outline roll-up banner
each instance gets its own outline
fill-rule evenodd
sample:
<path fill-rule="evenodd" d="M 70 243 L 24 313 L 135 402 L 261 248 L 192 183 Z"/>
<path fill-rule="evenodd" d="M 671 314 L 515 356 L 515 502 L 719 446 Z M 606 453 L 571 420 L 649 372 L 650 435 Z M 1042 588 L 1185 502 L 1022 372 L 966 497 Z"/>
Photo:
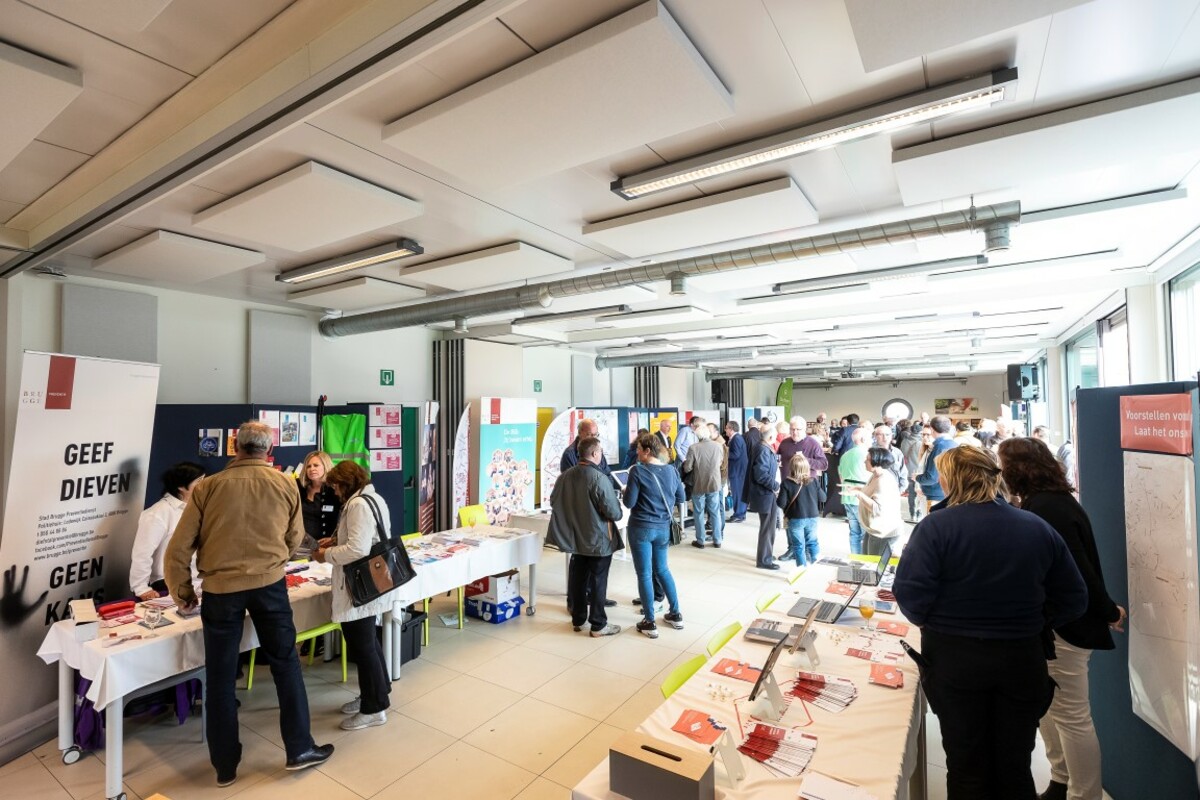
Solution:
<path fill-rule="evenodd" d="M 50 625 L 68 617 L 69 600 L 84 598 L 118 598 L 129 594 L 128 580 L 132 543 L 144 502 L 159 375 L 159 365 L 30 352 L 24 353 L 19 400 L 0 544 L 0 569 L 4 570 L 0 614 L 4 645 L 0 650 L 0 726 L 5 728 L 56 699 L 56 670 L 43 664 L 35 654 Z"/>

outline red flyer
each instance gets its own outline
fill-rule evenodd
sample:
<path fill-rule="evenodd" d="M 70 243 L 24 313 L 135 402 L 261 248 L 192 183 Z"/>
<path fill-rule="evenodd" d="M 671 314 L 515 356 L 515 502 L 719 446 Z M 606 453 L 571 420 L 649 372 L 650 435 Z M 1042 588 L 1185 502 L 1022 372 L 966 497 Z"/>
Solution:
<path fill-rule="evenodd" d="M 875 627 L 879 631 L 885 633 L 903 637 L 909 633 L 910 626 L 906 624 L 897 622 L 879 620 Z"/>
<path fill-rule="evenodd" d="M 676 731 L 701 744 L 711 745 L 718 740 L 726 728 L 705 712 L 691 709 L 687 709 L 681 715 L 678 721 L 672 726 L 672 730 Z"/>
<path fill-rule="evenodd" d="M 756 683 L 761 673 L 761 669 L 733 659 L 726 658 L 721 660 L 710 670 L 717 674 L 752 683 Z"/>
<path fill-rule="evenodd" d="M 892 688 L 901 688 L 904 684 L 904 673 L 899 667 L 883 664 L 873 664 L 870 673 L 869 682 L 873 684 L 885 686 Z"/>

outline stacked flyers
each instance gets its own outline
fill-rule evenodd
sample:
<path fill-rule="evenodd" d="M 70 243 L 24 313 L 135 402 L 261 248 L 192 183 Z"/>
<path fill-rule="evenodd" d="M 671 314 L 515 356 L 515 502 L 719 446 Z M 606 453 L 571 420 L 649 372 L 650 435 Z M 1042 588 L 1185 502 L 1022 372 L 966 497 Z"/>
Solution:
<path fill-rule="evenodd" d="M 834 713 L 838 713 L 845 709 L 858 695 L 856 685 L 850 679 L 816 673 L 800 671 L 794 683 L 790 694 L 794 697 L 810 703 L 821 709 Z"/>
<path fill-rule="evenodd" d="M 739 752 L 752 758 L 785 777 L 797 777 L 805 771 L 815 754 L 818 739 L 814 736 L 797 730 L 759 722 L 752 722 L 747 725 L 746 738 L 738 747 Z"/>

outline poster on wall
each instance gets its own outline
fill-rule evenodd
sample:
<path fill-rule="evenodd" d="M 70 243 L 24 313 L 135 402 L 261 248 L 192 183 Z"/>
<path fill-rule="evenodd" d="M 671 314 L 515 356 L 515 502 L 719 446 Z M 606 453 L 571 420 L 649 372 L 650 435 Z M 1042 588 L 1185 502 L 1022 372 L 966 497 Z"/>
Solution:
<path fill-rule="evenodd" d="M 464 407 L 456 430 L 453 450 L 452 473 L 453 498 L 452 525 L 457 527 L 459 509 L 471 504 L 470 489 L 470 426 L 471 403 L 467 403 Z"/>
<path fill-rule="evenodd" d="M 1200 672 L 1200 609 L 1196 589 L 1199 579 L 1196 555 L 1196 519 L 1195 474 L 1193 460 L 1187 456 L 1125 451 L 1124 456 L 1125 514 L 1129 601 L 1129 675 L 1133 712 L 1194 761 L 1199 756 L 1196 708 L 1200 706 L 1200 689 L 1193 677 Z"/>
<path fill-rule="evenodd" d="M 980 415 L 980 408 L 976 398 L 936 398 L 933 402 L 935 415 L 954 416 Z"/>
<path fill-rule="evenodd" d="M 585 415 L 578 409 L 570 408 L 556 417 L 547 428 L 541 444 L 540 481 L 540 494 L 543 504 L 548 506 L 554 484 L 559 476 L 562 454 L 574 439 L 578 423 Z"/>
<path fill-rule="evenodd" d="M 0 566 L 4 571 L 4 592 L 0 605 L 4 647 L 0 649 L 0 673 L 6 677 L 0 692 L 0 727 L 6 727 L 55 699 L 57 671 L 40 664 L 34 656 L 50 625 L 68 616 L 69 600 L 85 598 L 108 599 L 127 596 L 131 548 L 144 502 L 159 375 L 159 365 L 27 352 L 23 358 L 12 458 L 21 467 L 10 472 L 0 545 Z"/>
<path fill-rule="evenodd" d="M 259 420 L 269 426 L 272 430 L 273 446 L 280 446 L 280 434 L 281 412 L 277 410 L 259 410 Z"/>
<path fill-rule="evenodd" d="M 598 434 L 604 454 L 610 465 L 619 463 L 623 455 L 624 448 L 620 447 L 619 428 L 619 413 L 617 409 L 582 409 L 583 418 L 591 418 L 597 422 Z"/>
<path fill-rule="evenodd" d="M 760 421 L 764 419 L 768 420 L 770 424 L 776 425 L 780 422 L 786 421 L 785 410 L 782 406 L 765 406 L 763 407 L 748 407 L 744 409 L 742 418 L 743 430 L 745 429 L 745 422 L 752 417 Z"/>
<path fill-rule="evenodd" d="M 512 513 L 534 510 L 534 468 L 536 457 L 537 406 L 535 400 L 524 398 L 503 398 L 485 397 L 480 399 L 480 411 L 477 498 L 484 507 L 490 524 L 505 524 Z"/>
<path fill-rule="evenodd" d="M 317 430 L 316 421 L 316 414 L 310 413 L 299 413 L 299 445 L 315 447 Z"/>
<path fill-rule="evenodd" d="M 418 467 L 419 480 L 418 493 L 418 525 L 421 532 L 425 534 L 434 533 L 437 472 L 437 423 L 439 407 L 437 402 L 428 401 L 422 404 L 419 417 L 419 423 L 421 432 L 421 442 Z"/>

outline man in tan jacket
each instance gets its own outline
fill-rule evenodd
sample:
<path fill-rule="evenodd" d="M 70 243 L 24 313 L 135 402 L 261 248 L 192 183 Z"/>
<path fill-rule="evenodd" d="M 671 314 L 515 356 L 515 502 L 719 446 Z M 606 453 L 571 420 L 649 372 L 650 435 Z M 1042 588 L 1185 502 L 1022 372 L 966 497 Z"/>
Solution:
<path fill-rule="evenodd" d="M 219 787 L 234 783 L 241 756 L 235 689 L 239 649 L 248 610 L 275 683 L 280 709 L 280 728 L 287 755 L 286 769 L 299 770 L 325 762 L 333 752 L 333 745 L 316 746 L 311 735 L 308 701 L 295 648 L 296 633 L 284 575 L 289 555 L 301 543 L 304 533 L 297 483 L 272 467 L 266 460 L 274 439 L 269 425 L 247 421 L 237 431 L 236 457 L 219 473 L 202 481 L 193 491 L 168 546 L 163 565 L 169 592 L 182 611 L 194 608 L 199 603 L 192 587 L 190 565 L 194 553 L 203 583 L 202 619 L 205 645 L 207 740 Z"/>
<path fill-rule="evenodd" d="M 695 536 L 693 546 L 703 548 L 708 518 L 711 519 L 714 547 L 721 548 L 723 538 L 724 514 L 721 499 L 722 482 L 721 471 L 724 454 L 722 446 L 709 438 L 709 428 L 702 424 L 697 427 L 697 441 L 689 447 L 683 466 L 683 473 L 692 475 L 692 496 Z"/>

